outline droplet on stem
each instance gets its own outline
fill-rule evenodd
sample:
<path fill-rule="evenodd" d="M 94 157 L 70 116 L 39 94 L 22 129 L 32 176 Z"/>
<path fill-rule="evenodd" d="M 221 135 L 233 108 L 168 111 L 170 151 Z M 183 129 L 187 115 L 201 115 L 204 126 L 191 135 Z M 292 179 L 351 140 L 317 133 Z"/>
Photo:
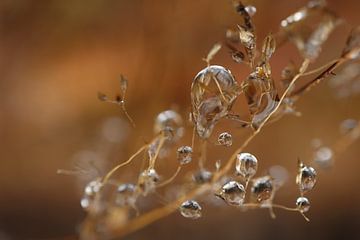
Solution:
<path fill-rule="evenodd" d="M 192 153 L 193 151 L 191 147 L 189 146 L 183 146 L 177 149 L 177 158 L 181 165 L 187 164 L 191 162 L 192 160 Z"/>
<path fill-rule="evenodd" d="M 243 204 L 245 197 L 245 189 L 243 185 L 235 181 L 230 181 L 222 186 L 218 192 L 216 193 L 216 197 L 217 196 L 224 200 L 227 204 L 237 206 L 239 206 Z"/>
<path fill-rule="evenodd" d="M 296 178 L 296 182 L 298 185 L 301 193 L 305 193 L 313 189 L 316 183 L 316 178 L 317 174 L 314 168 L 307 166 L 300 162 L 299 165 L 299 169 L 298 174 Z"/>
<path fill-rule="evenodd" d="M 154 191 L 158 182 L 160 178 L 155 169 L 151 168 L 149 169 L 147 169 L 142 172 L 139 177 L 138 184 L 144 196 Z"/>
<path fill-rule="evenodd" d="M 273 184 L 272 180 L 270 176 L 265 176 L 253 180 L 253 184 L 251 190 L 251 191 L 253 195 L 257 200 L 259 202 L 261 202 L 271 198 L 273 191 Z"/>
<path fill-rule="evenodd" d="M 213 176 L 212 172 L 209 171 L 204 169 L 201 169 L 193 175 L 193 179 L 195 183 L 199 184 L 203 184 L 206 183 L 211 182 Z"/>
<path fill-rule="evenodd" d="M 134 184 L 128 183 L 124 183 L 126 184 L 120 184 L 117 189 L 117 193 L 115 201 L 118 206 L 135 206 L 136 200 L 136 187 Z"/>
<path fill-rule="evenodd" d="M 247 179 L 248 179 L 254 176 L 256 173 L 258 165 L 258 162 L 255 156 L 249 153 L 241 153 L 237 155 L 236 166 L 236 173 Z"/>
<path fill-rule="evenodd" d="M 218 142 L 220 145 L 228 147 L 232 145 L 232 136 L 231 134 L 227 132 L 224 132 L 220 134 L 218 138 Z"/>
<path fill-rule="evenodd" d="M 307 212 L 310 208 L 310 204 L 309 200 L 305 197 L 298 197 L 296 201 L 296 205 L 300 212 Z"/>
<path fill-rule="evenodd" d="M 179 209 L 182 216 L 186 217 L 184 218 L 197 219 L 201 217 L 201 211 L 202 209 L 198 202 L 197 202 L 193 200 L 188 200 L 184 202 L 183 202 L 180 207 Z"/>

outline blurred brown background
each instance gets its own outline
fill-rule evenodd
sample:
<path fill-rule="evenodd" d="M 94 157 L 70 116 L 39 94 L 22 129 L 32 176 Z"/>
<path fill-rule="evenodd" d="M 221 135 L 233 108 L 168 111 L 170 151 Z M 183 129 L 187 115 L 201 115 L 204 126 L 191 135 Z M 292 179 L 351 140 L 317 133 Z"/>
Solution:
<path fill-rule="evenodd" d="M 206 65 L 201 60 L 214 43 L 223 39 L 225 30 L 239 22 L 239 17 L 234 13 L 230 0 L 185 0 L 141 1 L 133 0 L 44 1 L 0 0 L 0 233 L 0 239 L 61 239 L 75 234 L 84 214 L 79 204 L 83 183 L 77 177 L 56 175 L 57 168 L 72 169 L 74 162 L 89 158 L 98 159 L 99 167 L 105 170 L 137 149 L 141 143 L 140 135 L 149 140 L 152 135 L 153 120 L 157 113 L 174 106 L 186 117 L 189 111 L 190 85 L 194 75 Z M 279 210 L 277 220 L 271 220 L 266 210 L 242 212 L 229 207 L 221 208 L 204 207 L 204 217 L 197 221 L 189 221 L 176 213 L 126 238 L 131 239 L 360 239 L 359 143 L 355 143 L 336 162 L 334 167 L 327 171 L 319 171 L 319 181 L 315 191 L 308 195 L 313 205 L 309 214 L 312 223 L 307 223 L 297 214 Z M 338 125 L 345 118 L 360 119 L 360 95 L 354 95 L 339 99 L 326 84 L 322 84 L 298 102 L 298 108 L 303 114 L 301 118 L 287 117 L 268 128 L 248 147 L 260 160 L 260 174 L 276 163 L 289 169 L 291 180 L 277 195 L 277 202 L 292 206 L 298 193 L 294 181 L 297 156 L 308 162 L 311 156 L 310 141 L 317 136 L 330 145 L 339 138 Z M 254 19 L 260 41 L 268 32 L 276 32 L 281 20 L 304 5 L 306 1 L 271 1 L 259 0 L 244 2 L 257 6 L 257 13 Z M 138 125 L 136 130 L 130 129 L 118 107 L 99 102 L 96 97 L 98 90 L 112 95 L 118 92 L 118 77 L 122 73 L 130 80 L 126 106 Z M 360 2 L 356 0 L 332 1 L 328 4 L 351 25 L 358 25 Z M 339 54 L 350 27 L 345 25 L 335 32 L 327 43 L 318 65 Z M 229 67 L 239 81 L 246 76 L 246 68 L 232 62 L 226 51 L 222 51 L 212 62 Z M 278 73 L 295 53 L 294 48 L 287 47 L 277 52 L 272 62 L 274 72 Z M 234 127 L 235 145 L 241 143 L 246 133 Z M 175 168 L 175 160 L 161 164 L 161 169 L 170 172 Z M 217 157 L 228 156 L 232 151 L 215 148 L 213 155 Z M 243 108 L 241 115 L 248 118 L 247 109 Z M 133 175 L 130 168 L 124 175 Z"/>

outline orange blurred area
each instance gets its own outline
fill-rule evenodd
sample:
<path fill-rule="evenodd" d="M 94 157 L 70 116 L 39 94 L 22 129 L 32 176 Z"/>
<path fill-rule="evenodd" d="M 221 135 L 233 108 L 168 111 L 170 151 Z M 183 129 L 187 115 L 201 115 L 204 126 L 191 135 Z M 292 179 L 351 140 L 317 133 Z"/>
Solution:
<path fill-rule="evenodd" d="M 146 141 L 152 139 L 154 118 L 159 112 L 171 108 L 175 109 L 187 120 L 190 109 L 190 87 L 193 77 L 207 65 L 202 59 L 216 42 L 223 41 L 226 29 L 239 23 L 239 17 L 232 8 L 231 1 L 209 0 L 177 0 L 165 1 L 135 0 L 105 1 L 95 0 L 51 1 L 1 0 L 0 6 L 0 239 L 66 239 L 77 234 L 79 226 L 85 215 L 79 203 L 87 177 L 56 175 L 57 169 L 71 169 L 80 162 L 86 165 L 87 158 L 97 159 L 99 172 L 103 174 L 119 161 L 124 161 Z M 305 222 L 299 214 L 277 210 L 277 219 L 272 220 L 266 210 L 242 211 L 229 207 L 203 206 L 204 216 L 196 222 L 184 219 L 177 212 L 125 238 L 128 239 L 356 239 L 360 239 L 360 196 L 358 184 L 360 180 L 359 141 L 336 158 L 334 167 L 326 171 L 319 170 L 319 180 L 315 190 L 308 195 L 311 201 L 310 223 Z M 289 116 L 266 128 L 246 149 L 259 158 L 259 174 L 264 174 L 270 166 L 281 165 L 288 169 L 291 180 L 277 193 L 276 200 L 280 203 L 292 206 L 298 194 L 295 182 L 297 158 L 310 162 L 312 155 L 311 140 L 318 137 L 329 146 L 340 138 L 339 125 L 346 118 L 360 119 L 360 95 L 354 95 L 344 98 L 337 98 L 335 92 L 325 81 L 297 102 L 297 109 L 303 113 L 301 117 Z M 347 21 L 330 36 L 316 66 L 320 66 L 340 54 L 351 27 L 360 24 L 360 2 L 356 0 L 328 0 L 329 7 Z M 254 18 L 259 44 L 268 33 L 278 31 L 280 21 L 306 4 L 306 1 L 276 1 L 254 0 L 243 2 L 256 6 L 257 12 Z M 234 137 L 234 146 L 225 150 L 217 146 L 210 147 L 208 166 L 212 170 L 217 159 L 224 163 L 249 132 L 240 128 L 234 123 L 226 121 L 219 124 L 216 133 L 223 129 L 230 131 Z M 118 79 L 121 73 L 130 81 L 125 103 L 129 113 L 136 122 L 137 128 L 133 130 L 119 107 L 98 101 L 97 94 L 100 90 L 112 97 L 120 91 Z M 298 59 L 294 46 L 287 45 L 277 51 L 271 63 L 275 77 L 280 75 L 281 71 L 291 59 Z M 234 63 L 224 47 L 212 62 L 229 68 L 240 83 L 249 72 L 245 66 Z M 159 173 L 166 177 L 176 169 L 177 163 L 173 157 L 159 163 Z M 138 175 L 137 162 L 117 174 L 117 178 L 128 180 Z M 243 96 L 236 110 L 245 119 L 250 117 Z M 192 128 L 187 123 L 186 136 L 180 144 L 190 144 Z M 187 177 L 187 173 L 182 173 L 176 183 Z M 195 163 L 186 170 L 197 168 Z"/>

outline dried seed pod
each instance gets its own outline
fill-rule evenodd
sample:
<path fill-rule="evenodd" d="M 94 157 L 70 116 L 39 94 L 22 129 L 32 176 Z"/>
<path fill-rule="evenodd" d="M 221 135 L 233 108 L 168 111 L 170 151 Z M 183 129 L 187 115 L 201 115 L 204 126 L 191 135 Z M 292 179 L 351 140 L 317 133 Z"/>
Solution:
<path fill-rule="evenodd" d="M 189 146 L 183 146 L 177 149 L 177 158 L 180 163 L 182 165 L 190 163 L 192 160 L 192 153 L 193 151 L 191 147 Z"/>
<path fill-rule="evenodd" d="M 300 162 L 299 165 L 299 169 L 298 174 L 296 178 L 296 182 L 298 185 L 301 193 L 305 193 L 313 189 L 316 183 L 316 178 L 317 174 L 314 168 L 307 166 Z"/>
<path fill-rule="evenodd" d="M 204 69 L 197 74 L 193 81 L 191 88 L 192 112 L 192 120 L 196 128 L 196 130 L 200 138 L 207 139 L 211 134 L 215 125 L 219 120 L 227 115 L 239 93 L 239 89 L 238 85 L 230 71 L 221 66 L 212 65 Z"/>
<path fill-rule="evenodd" d="M 117 189 L 117 193 L 116 197 L 115 202 L 118 206 L 135 206 L 136 200 L 137 199 L 136 192 L 136 187 L 134 184 L 128 183 L 124 183 L 126 184 L 120 184 Z"/>
<path fill-rule="evenodd" d="M 172 140 L 170 141 L 175 141 L 182 137 L 184 132 L 183 125 L 183 120 L 181 116 L 176 112 L 172 110 L 167 110 L 158 114 L 155 120 L 154 128 L 154 132 L 157 134 L 161 132 L 164 132 L 168 139 Z"/>
<path fill-rule="evenodd" d="M 204 169 L 200 169 L 199 171 L 195 173 L 192 177 L 194 182 L 198 184 L 202 184 L 206 183 L 211 182 L 213 176 L 212 172 L 208 171 Z"/>
<path fill-rule="evenodd" d="M 220 134 L 218 138 L 218 142 L 220 145 L 228 147 L 232 145 L 232 136 L 231 134 L 227 132 L 224 132 Z"/>
<path fill-rule="evenodd" d="M 305 197 L 298 197 L 296 201 L 296 205 L 300 212 L 307 212 L 310 208 L 310 204 L 309 200 Z"/>
<path fill-rule="evenodd" d="M 245 197 L 245 189 L 243 185 L 235 181 L 230 181 L 222 186 L 216 195 L 217 196 L 224 200 L 227 204 L 237 206 L 239 206 L 243 204 Z"/>
<path fill-rule="evenodd" d="M 138 184 L 141 190 L 142 190 L 142 194 L 145 196 L 150 193 L 154 191 L 156 187 L 156 185 L 160 178 L 155 169 L 151 168 L 143 171 L 140 175 L 138 180 Z"/>
<path fill-rule="evenodd" d="M 249 153 L 241 153 L 237 155 L 236 166 L 236 173 L 247 179 L 248 179 L 254 176 L 256 173 L 258 165 L 258 162 L 255 156 Z"/>
<path fill-rule="evenodd" d="M 197 219 L 201 217 L 201 211 L 202 209 L 200 205 L 196 201 L 192 200 L 188 200 L 184 202 L 183 202 L 180 207 L 179 209 L 182 216 L 186 217 L 184 218 Z"/>
<path fill-rule="evenodd" d="M 261 202 L 271 198 L 273 193 L 273 189 L 274 189 L 272 180 L 270 176 L 265 176 L 253 180 L 253 184 L 251 190 L 251 191 L 253 195 L 257 200 L 257 201 Z"/>

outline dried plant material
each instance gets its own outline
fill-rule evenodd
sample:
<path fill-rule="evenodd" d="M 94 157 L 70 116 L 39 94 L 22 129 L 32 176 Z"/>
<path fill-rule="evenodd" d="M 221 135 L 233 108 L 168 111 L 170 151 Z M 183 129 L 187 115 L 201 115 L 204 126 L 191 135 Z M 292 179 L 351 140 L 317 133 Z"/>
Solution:
<path fill-rule="evenodd" d="M 231 108 L 233 103 L 239 94 L 239 89 L 238 85 L 230 71 L 220 66 L 213 65 L 206 68 L 199 72 L 194 79 L 191 88 L 192 112 L 192 119 L 196 128 L 196 130 L 200 138 L 207 139 L 210 135 L 216 123 L 222 118 L 226 116 Z"/>
<path fill-rule="evenodd" d="M 258 64 L 254 70 L 242 84 L 243 90 L 245 94 L 249 107 L 250 112 L 252 116 L 252 128 L 257 129 L 277 105 L 279 100 L 276 88 L 273 80 L 271 74 L 271 69 L 269 61 L 271 57 L 275 50 L 275 41 L 271 34 L 265 38 L 262 49 L 262 53 L 261 58 Z"/>
<path fill-rule="evenodd" d="M 341 21 L 326 7 L 326 1 L 310 1 L 307 6 L 302 8 L 298 11 L 291 15 L 281 22 L 281 31 L 288 39 L 294 43 L 302 54 L 305 59 L 315 60 L 318 56 L 321 50 L 321 47 L 328 38 L 330 34 L 333 30 Z"/>
<path fill-rule="evenodd" d="M 239 32 L 239 38 L 241 43 L 245 48 L 246 53 L 249 59 L 250 64 L 253 65 L 254 60 L 256 51 L 256 39 L 254 33 L 248 30 L 241 26 L 238 26 Z"/>
<path fill-rule="evenodd" d="M 347 40 L 346 45 L 343 51 L 342 56 L 349 59 L 354 60 L 359 58 L 360 56 L 360 25 L 352 30 Z"/>
<path fill-rule="evenodd" d="M 214 57 L 220 50 L 222 46 L 220 43 L 218 43 L 214 45 L 209 52 L 206 58 L 207 59 L 204 59 L 208 65 L 209 67 L 210 63 L 210 62 Z"/>
<path fill-rule="evenodd" d="M 228 43 L 225 45 L 229 48 L 231 56 L 234 61 L 234 62 L 239 63 L 245 62 L 244 61 L 245 57 L 244 53 L 239 50 L 235 47 L 229 43 Z"/>

